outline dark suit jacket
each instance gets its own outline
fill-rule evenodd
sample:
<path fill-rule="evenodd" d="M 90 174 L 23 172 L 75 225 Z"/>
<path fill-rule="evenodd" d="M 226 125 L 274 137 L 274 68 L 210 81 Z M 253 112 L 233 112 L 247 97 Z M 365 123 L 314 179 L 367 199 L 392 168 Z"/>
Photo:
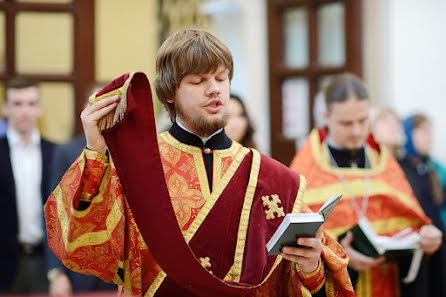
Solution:
<path fill-rule="evenodd" d="M 0 245 L 0 289 L 8 289 L 15 276 L 19 255 L 18 232 L 18 218 L 17 213 L 15 184 L 10 157 L 10 148 L 6 137 L 0 138 L 0 210 L 3 212 L 0 216 L 0 237 L 2 242 Z M 54 146 L 54 144 L 48 141 L 41 139 L 42 166 L 42 181 L 41 185 L 42 203 L 42 208 L 47 198 L 49 170 L 51 162 L 51 157 Z"/>
<path fill-rule="evenodd" d="M 52 164 L 50 171 L 50 180 L 48 197 L 55 188 L 56 188 L 64 174 L 82 152 L 86 145 L 85 137 L 82 135 L 75 138 L 67 144 L 59 145 L 54 149 Z M 63 269 L 70 279 L 73 291 L 78 292 L 92 291 L 117 289 L 117 286 L 112 284 L 107 283 L 94 276 L 77 273 L 67 269 L 63 265 L 50 249 L 47 243 L 45 248 L 48 266 L 48 269 L 57 268 Z"/>

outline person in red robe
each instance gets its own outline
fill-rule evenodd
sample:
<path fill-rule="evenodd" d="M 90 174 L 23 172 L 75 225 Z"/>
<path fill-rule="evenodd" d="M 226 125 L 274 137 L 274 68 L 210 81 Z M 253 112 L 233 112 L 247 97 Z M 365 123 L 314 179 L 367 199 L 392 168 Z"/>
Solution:
<path fill-rule="evenodd" d="M 72 270 L 95 275 L 108 282 L 119 284 L 126 295 L 147 296 L 312 296 L 355 296 L 347 271 L 347 257 L 341 246 L 320 229 L 313 238 L 298 238 L 301 248 L 284 247 L 280 256 L 267 256 L 266 244 L 287 213 L 310 211 L 302 202 L 306 182 L 304 177 L 296 174 L 276 161 L 230 140 L 223 131 L 233 69 L 232 55 L 227 47 L 213 35 L 203 30 L 191 29 L 178 32 L 166 40 L 158 51 L 155 87 L 158 97 L 170 114 L 173 124 L 169 131 L 156 136 L 149 81 L 142 73 L 125 74 L 110 83 L 90 98 L 90 105 L 83 111 L 81 116 L 87 142 L 87 147 L 66 173 L 48 200 L 45 209 L 49 245 L 62 262 Z"/>
<path fill-rule="evenodd" d="M 379 235 L 391 237 L 402 231 L 418 232 L 420 236 L 420 247 L 427 254 L 432 254 L 441 246 L 442 232 L 431 224 L 415 197 L 398 163 L 384 146 L 377 144 L 369 132 L 369 118 L 370 102 L 364 85 L 356 75 L 345 73 L 333 77 L 325 91 L 326 109 L 325 118 L 327 129 L 314 129 L 308 139 L 292 161 L 290 168 L 306 176 L 309 180 L 304 201 L 312 210 L 317 210 L 325 202 L 321 199 L 326 193 L 339 192 L 344 194 L 342 198 L 324 225 L 326 231 L 335 238 L 337 238 L 356 225 L 360 219 L 368 221 L 374 232 Z M 353 236 L 351 231 L 341 242 L 349 257 L 349 269 L 357 296 L 370 297 L 400 297 L 400 283 L 409 281 L 407 270 L 402 269 L 411 260 L 410 256 L 400 261 L 382 256 L 374 258 L 364 255 L 352 247 Z"/>

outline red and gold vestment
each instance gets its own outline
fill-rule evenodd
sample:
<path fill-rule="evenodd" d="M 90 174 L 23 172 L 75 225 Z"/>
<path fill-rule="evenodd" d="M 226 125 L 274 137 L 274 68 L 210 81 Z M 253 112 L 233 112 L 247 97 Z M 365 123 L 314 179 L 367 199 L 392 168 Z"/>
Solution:
<path fill-rule="evenodd" d="M 365 215 L 376 233 L 380 235 L 391 236 L 408 227 L 418 230 L 422 225 L 430 223 L 412 192 L 410 186 L 397 162 L 386 149 L 378 145 L 370 135 L 366 147 L 366 155 L 372 167 L 368 169 L 354 168 L 338 168 L 331 165 L 329 152 L 326 142 L 329 133 L 323 130 L 313 130 L 308 139 L 291 164 L 290 168 L 302 174 L 308 178 L 307 189 L 303 201 L 314 211 L 318 210 L 329 196 L 336 192 L 345 194 L 324 224 L 324 229 L 332 236 L 336 238 L 355 225 L 359 219 L 354 203 L 360 207 L 367 204 Z M 382 297 L 399 296 L 399 275 L 397 263 L 385 263 L 371 269 L 360 272 L 356 288 L 356 295 L 365 297 L 376 296 Z"/>
<path fill-rule="evenodd" d="M 150 88 L 144 76 L 137 74 L 133 76 L 126 75 L 111 83 L 112 88 L 125 86 L 129 107 L 123 122 L 119 123 L 114 133 L 125 138 L 123 142 L 107 139 L 113 162 L 103 155 L 86 149 L 68 171 L 50 197 L 45 208 L 49 245 L 55 253 L 69 269 L 95 275 L 107 281 L 122 285 L 126 294 L 152 296 L 309 296 L 325 285 L 326 296 L 354 296 L 346 268 L 347 258 L 341 246 L 329 236 L 324 235 L 322 258 L 315 272 L 307 275 L 302 273 L 297 265 L 278 257 L 266 256 L 265 245 L 283 219 L 284 213 L 309 211 L 302 203 L 305 179 L 274 160 L 234 142 L 229 149 L 213 150 L 213 186 L 210 192 L 201 148 L 181 143 L 167 132 L 151 139 L 143 128 L 131 126 L 148 115 L 145 104 L 138 101 L 146 98 Z M 168 243 L 174 235 L 167 217 L 174 212 L 175 228 L 181 231 L 179 245 L 186 244 L 186 249 Z M 78 209 L 79 201 L 90 202 L 89 207 L 83 210 Z M 150 134 L 155 130 L 153 118 L 148 118 Z M 155 170 L 159 159 L 161 174 L 149 175 Z M 197 275 L 203 276 L 203 282 L 195 281 Z M 150 202 L 154 207 L 144 208 L 145 202 Z M 133 184 L 137 190 L 123 186 Z M 140 153 L 146 149 L 150 152 L 146 155 Z M 157 236 L 144 232 L 149 229 Z M 149 146 L 156 142 L 156 149 Z M 173 273 L 165 273 L 163 267 Z M 165 185 L 169 195 L 163 191 Z M 175 257 L 165 255 L 186 255 Z M 138 139 L 141 145 L 135 146 Z"/>

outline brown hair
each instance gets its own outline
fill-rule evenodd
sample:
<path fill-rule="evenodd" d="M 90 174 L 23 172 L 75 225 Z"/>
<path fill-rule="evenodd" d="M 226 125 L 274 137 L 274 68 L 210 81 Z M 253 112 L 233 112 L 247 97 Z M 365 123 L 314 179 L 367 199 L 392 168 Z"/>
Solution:
<path fill-rule="evenodd" d="M 325 91 L 325 98 L 327 109 L 329 112 L 333 103 L 343 102 L 351 98 L 354 98 L 358 100 L 368 100 L 369 98 L 364 84 L 359 77 L 351 73 L 346 72 L 335 76 L 331 79 Z"/>
<path fill-rule="evenodd" d="M 426 122 L 430 122 L 430 121 L 426 115 L 419 113 L 417 113 L 413 115 L 412 120 L 413 125 L 413 129 L 419 128 L 421 125 L 422 124 Z"/>
<path fill-rule="evenodd" d="M 15 79 L 8 81 L 5 85 L 5 102 L 9 101 L 8 100 L 7 91 L 10 89 L 23 89 L 33 87 L 38 87 L 38 84 L 34 81 L 22 79 Z"/>
<path fill-rule="evenodd" d="M 242 116 L 246 118 L 248 124 L 247 125 L 246 133 L 245 134 L 242 138 L 240 142 L 243 146 L 256 149 L 256 144 L 254 138 L 254 131 L 255 133 L 254 127 L 250 118 L 248 114 L 247 109 L 243 101 L 238 95 L 231 93 L 230 95 L 230 99 L 234 99 L 235 101 L 239 102 L 242 108 Z"/>
<path fill-rule="evenodd" d="M 229 79 L 232 80 L 233 72 L 233 62 L 232 55 L 228 48 L 216 37 L 209 32 L 199 29 L 186 29 L 175 33 L 166 40 L 161 46 L 157 53 L 156 66 L 156 78 L 154 84 L 155 90 L 159 99 L 165 107 L 173 123 L 175 119 L 176 115 L 174 103 L 166 102 L 170 99 L 173 99 L 183 77 L 189 74 L 195 74 L 208 73 L 216 70 L 222 64 L 229 72 Z"/>
<path fill-rule="evenodd" d="M 432 192 L 434 203 L 437 205 L 442 205 L 444 199 L 443 194 L 443 190 L 440 182 L 439 177 L 434 166 L 433 166 L 432 162 L 428 162 L 428 170 L 430 185 Z M 415 129 L 419 128 L 422 124 L 426 122 L 429 123 L 431 122 L 429 118 L 425 115 L 421 113 L 415 113 L 412 117 L 413 129 Z"/>

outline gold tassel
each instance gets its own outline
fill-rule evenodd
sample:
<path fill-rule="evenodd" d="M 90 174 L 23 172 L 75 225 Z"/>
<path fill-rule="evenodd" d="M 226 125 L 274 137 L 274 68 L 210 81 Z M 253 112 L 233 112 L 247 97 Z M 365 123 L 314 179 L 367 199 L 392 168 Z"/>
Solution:
<path fill-rule="evenodd" d="M 97 93 L 95 93 L 89 97 L 89 104 L 92 105 L 101 100 L 112 96 L 116 95 L 120 96 L 120 99 L 116 108 L 107 114 L 102 118 L 98 122 L 98 126 L 101 131 L 112 128 L 114 125 L 122 120 L 127 109 L 127 90 L 131 80 L 134 74 L 132 73 L 121 88 L 116 89 L 97 97 L 96 96 Z"/>

